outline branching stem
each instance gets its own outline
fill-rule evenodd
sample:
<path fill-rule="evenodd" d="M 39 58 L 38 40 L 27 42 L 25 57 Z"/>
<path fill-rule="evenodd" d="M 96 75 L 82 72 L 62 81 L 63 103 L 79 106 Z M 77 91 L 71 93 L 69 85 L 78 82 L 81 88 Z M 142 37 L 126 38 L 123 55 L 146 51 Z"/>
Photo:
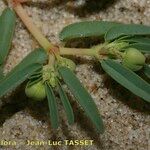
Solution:
<path fill-rule="evenodd" d="M 22 4 L 19 4 L 15 5 L 14 9 L 19 17 L 20 17 L 23 22 L 26 26 L 27 28 L 39 43 L 44 49 L 48 51 L 52 48 L 54 47 L 53 44 L 50 43 L 44 36 L 36 26 L 37 25 L 34 25 L 31 19 L 27 14 L 26 12 L 21 5 Z"/>
<path fill-rule="evenodd" d="M 45 50 L 49 52 L 50 51 L 54 53 L 55 53 L 55 50 L 57 55 L 58 55 L 58 50 L 61 55 L 82 55 L 95 56 L 96 58 L 96 52 L 91 49 L 71 48 L 67 48 L 61 47 L 59 48 L 54 45 L 48 41 L 45 37 L 36 26 L 33 22 L 31 18 L 29 17 L 27 13 L 22 6 L 20 2 L 22 2 L 22 0 L 12 0 L 12 4 L 13 8 L 17 14 L 23 22 L 27 28 L 34 37 L 38 42 Z"/>
<path fill-rule="evenodd" d="M 60 54 L 63 55 L 77 55 L 84 56 L 82 55 L 92 56 L 96 56 L 96 55 L 95 51 L 90 48 L 70 48 L 60 47 L 59 50 L 60 50 Z"/>
<path fill-rule="evenodd" d="M 100 59 L 102 55 L 102 59 L 104 54 L 106 56 L 108 54 L 107 47 L 109 48 L 108 44 L 105 48 L 105 45 L 103 44 L 102 46 L 102 44 L 95 47 L 89 48 L 72 48 L 58 47 L 48 41 L 42 33 L 36 26 L 33 22 L 31 18 L 29 17 L 27 13 L 22 6 L 21 3 L 22 2 L 27 1 L 25 0 L 12 0 L 11 3 L 13 7 L 13 8 L 17 14 L 23 22 L 27 28 L 34 37 L 43 48 L 49 53 L 49 52 L 51 53 L 50 55 L 54 54 L 53 56 L 54 58 L 54 55 L 59 58 L 58 55 L 77 55 L 82 56 L 84 55 L 91 56 L 95 57 L 99 59 Z M 6 0 L 8 1 L 10 0 Z M 119 56 L 120 58 L 120 55 Z"/>

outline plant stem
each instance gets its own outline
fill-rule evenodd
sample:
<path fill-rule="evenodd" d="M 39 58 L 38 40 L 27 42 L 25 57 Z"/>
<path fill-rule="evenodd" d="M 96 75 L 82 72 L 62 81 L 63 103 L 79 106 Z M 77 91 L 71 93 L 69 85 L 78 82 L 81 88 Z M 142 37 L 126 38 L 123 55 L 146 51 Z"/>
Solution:
<path fill-rule="evenodd" d="M 36 26 L 37 25 L 34 25 L 31 19 L 28 15 L 26 11 L 25 11 L 20 3 L 15 4 L 17 5 L 13 5 L 13 8 L 17 14 L 21 19 L 27 28 L 39 43 L 46 51 L 50 51 L 49 50 L 54 48 L 55 46 L 48 41 Z"/>
<path fill-rule="evenodd" d="M 55 59 L 54 55 L 49 55 L 48 66 L 53 68 L 55 63 Z"/>
<path fill-rule="evenodd" d="M 71 48 L 59 47 L 60 54 L 63 55 L 77 55 L 84 56 L 82 55 L 92 56 L 96 56 L 96 52 L 90 48 Z"/>
<path fill-rule="evenodd" d="M 13 8 L 25 25 L 30 32 L 44 49 L 48 52 L 52 51 L 51 52 L 56 55 L 49 54 L 53 56 L 51 57 L 57 57 L 59 60 L 59 55 L 77 55 L 82 56 L 84 55 L 96 57 L 97 59 L 101 59 L 109 53 L 108 51 L 110 44 L 102 44 L 95 46 L 91 48 L 73 48 L 57 47 L 53 44 L 49 42 L 32 21 L 32 20 L 28 15 L 26 11 L 24 9 L 20 3 L 23 0 L 13 0 L 11 1 Z M 118 54 L 117 52 L 118 57 L 121 57 L 120 53 Z M 116 52 L 111 52 L 114 53 L 115 53 L 116 56 Z M 51 59 L 54 61 L 52 58 Z M 9 1 L 8 2 L 9 4 Z"/>

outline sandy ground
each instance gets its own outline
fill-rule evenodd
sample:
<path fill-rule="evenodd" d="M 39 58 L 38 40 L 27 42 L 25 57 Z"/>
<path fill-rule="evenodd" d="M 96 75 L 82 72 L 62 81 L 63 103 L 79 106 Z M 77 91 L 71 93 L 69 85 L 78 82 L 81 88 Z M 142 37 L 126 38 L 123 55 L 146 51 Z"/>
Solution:
<path fill-rule="evenodd" d="M 55 131 L 51 129 L 48 114 L 47 102 L 34 104 L 27 100 L 23 93 L 23 85 L 7 98 L 1 100 L 0 107 L 1 105 L 0 114 L 0 141 L 6 140 L 17 142 L 16 146 L 0 146 L 0 150 L 45 150 L 56 149 L 65 150 L 69 149 L 82 150 L 131 150 L 146 150 L 150 149 L 150 126 L 149 105 L 144 102 L 120 86 L 103 72 L 96 62 L 94 62 L 90 59 L 86 60 L 87 59 L 76 58 L 75 61 L 78 62 L 76 73 L 82 83 L 87 87 L 99 109 L 105 124 L 106 130 L 103 135 L 96 134 L 96 132 L 91 128 L 90 124 L 77 104 L 72 99 L 72 103 L 76 117 L 76 123 L 70 127 L 67 123 L 64 112 L 60 104 L 60 109 L 61 127 Z M 76 2 L 64 0 L 35 0 L 25 5 L 24 6 L 28 13 L 35 23 L 42 31 L 47 38 L 55 43 L 59 43 L 58 34 L 64 26 L 77 21 L 84 20 L 102 20 L 117 21 L 127 23 L 138 23 L 148 25 L 150 25 L 150 0 L 118 0 L 114 2 L 110 2 L 103 6 L 98 5 L 101 1 L 84 3 L 84 1 L 78 0 Z M 7 60 L 5 68 L 5 73 L 9 72 L 13 67 L 17 64 L 29 53 L 36 47 L 38 46 L 36 42 L 26 29 L 19 19 L 17 21 L 16 30 L 10 54 Z M 66 139 L 81 140 L 86 139 L 94 141 L 92 146 L 67 146 L 64 144 L 61 146 L 50 146 L 46 145 L 40 146 L 28 146 L 26 143 L 27 140 L 39 141 L 47 141 L 49 140 L 62 141 Z M 4 2 L 0 0 L 0 14 L 6 6 Z M 88 9 L 92 7 L 96 8 L 94 10 Z"/>

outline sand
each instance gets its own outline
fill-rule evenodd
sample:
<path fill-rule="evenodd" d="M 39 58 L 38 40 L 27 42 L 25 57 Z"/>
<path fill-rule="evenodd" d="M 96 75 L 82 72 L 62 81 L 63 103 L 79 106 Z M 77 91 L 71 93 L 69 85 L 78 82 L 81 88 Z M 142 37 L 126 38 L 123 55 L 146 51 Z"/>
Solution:
<path fill-rule="evenodd" d="M 74 58 L 77 63 L 76 73 L 78 77 L 91 94 L 99 110 L 104 121 L 106 129 L 104 135 L 97 134 L 91 127 L 89 122 L 84 115 L 84 113 L 76 103 L 74 99 L 72 99 L 72 103 L 76 117 L 76 121 L 74 125 L 69 126 L 66 119 L 64 111 L 61 105 L 59 107 L 61 127 L 57 130 L 52 130 L 49 120 L 48 114 L 48 110 L 46 102 L 32 103 L 24 96 L 24 85 L 22 85 L 16 89 L 14 93 L 10 93 L 10 95 L 0 101 L 0 141 L 6 140 L 7 141 L 12 141 L 11 146 L 0 146 L 0 150 L 48 150 L 53 149 L 68 150 L 68 149 L 83 150 L 146 150 L 150 149 L 150 124 L 149 105 L 137 97 L 120 86 L 103 72 L 98 63 L 88 57 L 88 59 Z M 34 22 L 42 31 L 45 36 L 54 43 L 59 43 L 58 35 L 62 28 L 71 23 L 83 20 L 104 20 L 121 22 L 126 23 L 134 23 L 150 25 L 150 0 L 116 0 L 118 1 L 108 3 L 101 7 L 97 2 L 84 1 L 80 0 L 75 1 L 59 0 L 35 0 L 23 5 Z M 19 19 L 17 19 L 15 36 L 13 40 L 12 47 L 5 66 L 5 73 L 7 73 L 35 48 L 38 47 L 38 44 Z M 83 146 L 68 146 L 64 144 L 60 146 L 53 146 L 46 144 L 39 146 L 31 145 L 27 146 L 27 140 L 40 141 L 46 141 L 50 140 L 55 141 L 62 141 L 67 139 L 80 140 L 94 140 L 93 145 Z M 5 2 L 0 0 L 0 14 L 6 6 Z M 88 10 L 89 6 L 93 6 L 95 10 Z M 17 143 L 12 146 L 13 142 Z"/>

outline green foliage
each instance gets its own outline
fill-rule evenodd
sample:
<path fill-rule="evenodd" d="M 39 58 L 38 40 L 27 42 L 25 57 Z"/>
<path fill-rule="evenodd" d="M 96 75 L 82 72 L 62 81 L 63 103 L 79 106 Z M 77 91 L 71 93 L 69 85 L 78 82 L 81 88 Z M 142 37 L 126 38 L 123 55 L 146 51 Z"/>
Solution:
<path fill-rule="evenodd" d="M 145 101 L 150 102 L 150 84 L 149 84 L 136 74 L 130 70 L 124 67 L 120 64 L 112 60 L 108 60 L 110 59 L 103 61 L 102 60 L 101 64 L 103 68 L 106 72 L 109 75 L 120 84 L 129 90 L 136 95 L 144 99 Z"/>

